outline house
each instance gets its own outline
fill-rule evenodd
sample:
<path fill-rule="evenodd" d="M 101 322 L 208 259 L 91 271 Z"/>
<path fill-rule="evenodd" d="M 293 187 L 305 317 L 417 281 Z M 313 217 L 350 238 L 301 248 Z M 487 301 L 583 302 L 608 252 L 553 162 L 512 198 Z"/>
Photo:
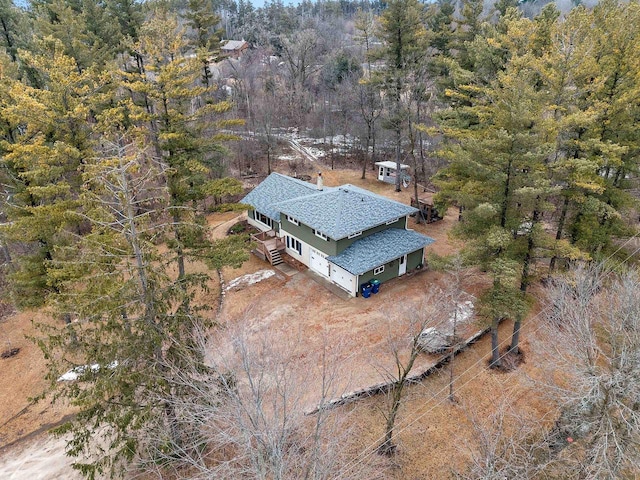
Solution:
<path fill-rule="evenodd" d="M 248 42 L 241 40 L 228 40 L 225 44 L 221 46 L 221 57 L 226 57 L 239 58 L 245 50 L 249 48 Z"/>
<path fill-rule="evenodd" d="M 378 162 L 375 162 L 375 164 L 378 168 L 378 180 L 388 183 L 394 184 L 396 183 L 397 163 L 390 161 L 382 161 Z M 408 176 L 409 165 L 401 164 L 400 167 L 402 177 Z"/>
<path fill-rule="evenodd" d="M 255 236 L 260 253 L 274 264 L 281 261 L 280 252 L 284 251 L 314 271 L 339 286 L 353 296 L 357 295 L 363 285 L 374 279 L 384 282 L 421 267 L 424 262 L 424 247 L 433 243 L 433 239 L 408 229 L 408 216 L 418 210 L 349 184 L 338 187 L 323 187 L 320 174 L 316 185 L 273 172 L 241 201 L 253 207 L 248 214 L 249 222 L 263 232 Z"/>

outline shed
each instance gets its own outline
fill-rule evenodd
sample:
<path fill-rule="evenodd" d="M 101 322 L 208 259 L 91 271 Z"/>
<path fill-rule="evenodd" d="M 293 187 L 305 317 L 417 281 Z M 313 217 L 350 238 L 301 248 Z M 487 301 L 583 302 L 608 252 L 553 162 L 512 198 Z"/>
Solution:
<path fill-rule="evenodd" d="M 225 44 L 221 46 L 221 56 L 228 57 L 239 58 L 243 52 L 249 48 L 248 42 L 241 40 L 228 40 Z"/>
<path fill-rule="evenodd" d="M 374 164 L 378 167 L 378 180 L 386 183 L 395 184 L 396 182 L 397 166 L 396 162 L 388 161 L 381 161 Z M 401 172 L 402 176 L 408 175 L 409 165 L 401 164 Z"/>
<path fill-rule="evenodd" d="M 441 220 L 443 218 L 435 207 L 432 200 L 432 195 L 428 195 L 424 196 L 419 196 L 417 202 L 415 197 L 412 195 L 411 202 L 411 206 L 419 209 L 419 213 L 416 214 L 421 216 L 421 218 L 424 222 L 429 223 L 435 222 Z"/>

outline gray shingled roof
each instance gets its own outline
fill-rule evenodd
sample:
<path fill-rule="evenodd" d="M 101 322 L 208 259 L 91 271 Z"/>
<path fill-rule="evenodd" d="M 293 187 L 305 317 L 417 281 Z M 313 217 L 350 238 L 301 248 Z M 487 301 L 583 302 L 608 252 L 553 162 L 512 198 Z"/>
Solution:
<path fill-rule="evenodd" d="M 295 199 L 281 202 L 276 206 L 281 212 L 294 218 L 335 240 L 345 238 L 352 234 L 369 229 L 412 213 L 417 212 L 417 209 L 389 199 L 352 185 L 347 185 L 318 192 L 301 199 Z"/>
<path fill-rule="evenodd" d="M 243 47 L 247 42 L 243 40 L 230 40 L 222 46 L 221 49 L 227 51 L 231 51 L 239 49 Z"/>
<path fill-rule="evenodd" d="M 240 201 L 240 202 L 250 205 L 273 220 L 279 222 L 280 220 L 280 210 L 274 206 L 284 200 L 288 200 L 319 193 L 317 189 L 316 185 L 297 179 L 273 172 Z M 325 187 L 325 191 L 332 189 Z"/>
<path fill-rule="evenodd" d="M 354 275 L 360 275 L 379 266 L 422 248 L 434 242 L 432 238 L 420 234 L 414 231 L 390 228 L 358 240 L 338 255 L 327 257 L 327 260 L 343 268 Z"/>

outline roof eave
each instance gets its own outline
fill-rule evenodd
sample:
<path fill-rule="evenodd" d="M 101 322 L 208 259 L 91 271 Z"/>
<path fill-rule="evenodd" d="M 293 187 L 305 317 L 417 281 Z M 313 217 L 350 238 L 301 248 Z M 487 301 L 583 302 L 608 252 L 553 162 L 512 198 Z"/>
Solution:
<path fill-rule="evenodd" d="M 401 218 L 405 218 L 412 213 L 418 212 L 418 210 L 412 207 L 407 207 L 413 209 L 414 211 L 397 217 L 393 217 L 383 222 L 363 229 L 355 230 L 346 234 L 341 237 L 336 239 L 336 241 L 341 240 L 347 238 L 351 235 L 360 232 L 365 232 L 374 228 L 380 227 L 381 226 L 385 226 L 391 222 L 395 220 L 399 220 Z"/>

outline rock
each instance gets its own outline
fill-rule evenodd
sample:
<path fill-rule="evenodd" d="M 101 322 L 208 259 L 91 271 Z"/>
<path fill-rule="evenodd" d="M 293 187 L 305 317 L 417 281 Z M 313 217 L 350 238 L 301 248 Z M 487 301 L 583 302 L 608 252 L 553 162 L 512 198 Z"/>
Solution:
<path fill-rule="evenodd" d="M 422 331 L 418 339 L 418 344 L 422 350 L 428 353 L 441 353 L 452 345 L 452 341 L 451 336 L 440 331 L 433 327 L 429 327 Z"/>

